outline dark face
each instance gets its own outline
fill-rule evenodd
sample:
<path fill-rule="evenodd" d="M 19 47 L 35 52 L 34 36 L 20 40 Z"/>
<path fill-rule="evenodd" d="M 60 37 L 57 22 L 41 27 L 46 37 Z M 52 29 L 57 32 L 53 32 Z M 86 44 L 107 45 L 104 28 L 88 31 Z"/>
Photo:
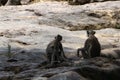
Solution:
<path fill-rule="evenodd" d="M 58 35 L 54 38 L 58 41 L 61 41 L 62 40 L 62 36 L 60 35 Z"/>
<path fill-rule="evenodd" d="M 91 36 L 89 35 L 94 35 L 95 33 L 95 31 L 91 30 L 87 30 L 87 37 Z"/>

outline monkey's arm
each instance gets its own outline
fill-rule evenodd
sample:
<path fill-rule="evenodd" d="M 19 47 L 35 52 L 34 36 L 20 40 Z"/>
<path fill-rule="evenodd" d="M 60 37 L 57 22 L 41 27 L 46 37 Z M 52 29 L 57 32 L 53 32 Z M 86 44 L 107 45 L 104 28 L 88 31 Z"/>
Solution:
<path fill-rule="evenodd" d="M 60 42 L 60 44 L 61 56 L 63 59 L 67 59 L 64 52 L 62 44 Z"/>
<path fill-rule="evenodd" d="M 92 44 L 92 40 L 91 39 L 87 39 L 85 43 L 84 50 L 85 48 L 85 51 L 90 59 L 91 56 L 91 52 Z"/>
<path fill-rule="evenodd" d="M 81 51 L 85 48 L 78 48 L 77 51 L 77 55 L 79 58 L 79 51 Z"/>
<path fill-rule="evenodd" d="M 64 53 L 62 44 L 60 43 L 59 45 L 61 46 L 59 47 L 62 53 L 63 52 Z"/>
<path fill-rule="evenodd" d="M 88 51 L 88 50 L 90 46 L 91 40 L 89 39 L 88 38 L 85 42 L 84 46 L 84 50 L 87 51 Z"/>
<path fill-rule="evenodd" d="M 84 51 L 87 52 L 89 48 L 89 39 L 87 39 L 84 44 L 84 47 L 82 48 L 78 48 L 77 51 L 77 55 L 79 58 L 79 53 L 80 51 Z"/>

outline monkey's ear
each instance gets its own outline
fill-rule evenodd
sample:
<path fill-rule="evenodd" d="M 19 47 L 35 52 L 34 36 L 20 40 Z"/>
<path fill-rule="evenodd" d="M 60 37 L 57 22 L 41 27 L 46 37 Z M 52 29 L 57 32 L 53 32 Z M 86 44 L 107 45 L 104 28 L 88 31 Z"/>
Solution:
<path fill-rule="evenodd" d="M 57 37 L 61 37 L 60 33 L 59 35 L 58 33 Z"/>

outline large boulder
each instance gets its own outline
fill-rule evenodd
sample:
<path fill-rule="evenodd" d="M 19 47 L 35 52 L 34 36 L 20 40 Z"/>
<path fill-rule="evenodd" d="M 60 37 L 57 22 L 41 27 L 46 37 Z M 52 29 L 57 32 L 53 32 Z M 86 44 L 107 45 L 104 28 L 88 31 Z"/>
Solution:
<path fill-rule="evenodd" d="M 49 80 L 88 80 L 84 78 L 77 73 L 72 71 L 68 71 L 70 72 L 61 73 L 53 76 L 48 79 Z"/>
<path fill-rule="evenodd" d="M 120 74 L 120 69 L 119 65 L 118 65 L 120 61 L 118 60 L 113 60 L 106 58 L 100 57 L 96 57 L 98 58 L 87 59 L 89 60 L 83 60 L 76 64 L 78 65 L 75 66 L 79 67 L 77 70 L 77 68 L 74 70 L 72 70 L 78 73 L 84 77 L 89 79 L 92 80 L 115 80 L 113 79 L 119 80 L 120 76 L 117 74 Z"/>
<path fill-rule="evenodd" d="M 14 74 L 15 73 L 11 72 L 0 71 L 0 80 L 12 80 L 14 75 Z"/>
<path fill-rule="evenodd" d="M 111 48 L 109 49 L 105 49 L 101 51 L 101 56 L 106 57 L 112 59 L 119 59 L 120 57 L 120 48 Z"/>
<path fill-rule="evenodd" d="M 95 2 L 99 2 L 110 1 L 120 1 L 118 0 L 70 0 L 67 2 L 71 5 L 82 5 Z"/>
<path fill-rule="evenodd" d="M 113 79 L 118 80 L 119 80 L 120 76 L 117 74 L 120 74 L 120 68 L 112 65 L 111 67 L 106 67 L 108 68 L 103 67 L 105 68 L 101 68 L 94 66 L 85 66 L 79 69 L 76 69 L 76 73 L 77 71 L 78 73 L 83 75 L 83 76 L 92 80 L 115 80 Z"/>
<path fill-rule="evenodd" d="M 42 25 L 54 26 L 65 29 L 72 30 L 72 31 L 75 30 L 92 29 L 112 28 L 119 28 L 119 15 L 120 9 L 119 11 L 120 5 L 119 7 L 120 1 L 113 1 L 115 2 L 108 1 L 110 2 L 97 3 L 93 3 L 80 6 L 71 6 L 66 3 L 52 2 L 43 2 L 30 5 L 26 7 L 27 6 L 23 6 L 19 9 L 19 11 L 17 6 L 17 8 L 14 9 L 12 7 L 11 10 L 13 9 L 16 12 L 10 12 L 9 13 L 9 9 L 6 14 L 11 18 L 10 20 L 9 19 L 8 17 L 4 16 L 2 16 L 1 20 L 4 21 L 4 20 L 9 23 L 12 18 L 14 20 L 19 20 L 19 23 L 22 23 L 24 19 L 26 21 L 26 25 L 29 21 L 33 26 L 32 22 L 33 23 L 43 26 Z M 0 13 L 1 15 L 4 14 L 4 8 L 2 8 L 3 10 L 3 12 Z M 106 6 L 109 5 L 113 5 L 114 3 L 114 6 Z M 18 12 L 17 13 L 15 9 L 17 9 L 18 11 Z M 1 26 L 4 26 L 8 24 L 5 24 Z M 11 15 L 15 15 L 16 16 L 11 16 Z M 27 18 L 24 17 L 27 16 Z M 32 19 L 27 19 L 30 18 Z M 56 9 L 57 7 L 57 11 Z M 13 24 L 15 24 L 14 22 Z M 42 8 L 39 8 L 40 7 Z M 24 15 L 26 16 L 23 16 Z M 19 16 L 21 17 L 18 17 Z"/>

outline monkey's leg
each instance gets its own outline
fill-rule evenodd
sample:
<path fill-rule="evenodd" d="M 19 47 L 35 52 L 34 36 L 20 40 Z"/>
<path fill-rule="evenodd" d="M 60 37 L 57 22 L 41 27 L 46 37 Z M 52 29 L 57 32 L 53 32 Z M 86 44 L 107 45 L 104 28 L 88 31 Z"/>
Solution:
<path fill-rule="evenodd" d="M 70 60 L 71 59 L 67 58 L 64 52 L 65 51 L 61 51 L 60 53 L 61 59 L 60 58 L 61 62 L 66 61 L 64 62 L 69 62 Z"/>
<path fill-rule="evenodd" d="M 65 60 L 66 59 L 68 58 L 66 57 L 64 52 L 62 52 L 62 56 Z"/>
<path fill-rule="evenodd" d="M 82 55 L 84 59 L 88 59 L 89 57 L 88 53 L 87 55 L 87 50 L 86 52 L 83 48 L 82 51 L 81 49 Z"/>
<path fill-rule="evenodd" d="M 61 52 L 57 52 L 59 53 L 56 55 L 56 60 L 59 64 L 62 60 Z"/>
<path fill-rule="evenodd" d="M 65 55 L 64 52 L 60 52 L 61 61 L 68 61 L 68 59 Z"/>
<path fill-rule="evenodd" d="M 47 53 L 47 62 L 50 63 L 51 63 L 52 53 Z"/>
<path fill-rule="evenodd" d="M 53 65 L 55 60 L 55 54 L 54 52 L 51 56 L 51 65 Z"/>

